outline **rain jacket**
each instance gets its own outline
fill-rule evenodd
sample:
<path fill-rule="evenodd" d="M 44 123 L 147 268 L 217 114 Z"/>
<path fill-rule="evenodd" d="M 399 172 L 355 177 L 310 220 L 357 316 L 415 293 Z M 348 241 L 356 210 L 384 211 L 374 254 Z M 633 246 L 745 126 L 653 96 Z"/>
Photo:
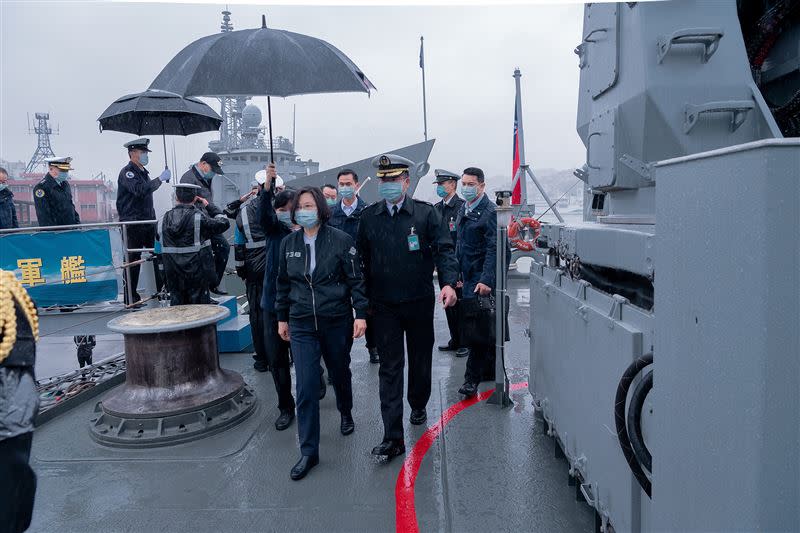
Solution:
<path fill-rule="evenodd" d="M 15 309 L 17 325 L 17 337 L 10 354 L 0 365 L 0 440 L 17 436 L 34 430 L 34 421 L 39 405 L 39 396 L 36 388 L 34 371 L 36 352 L 36 346 L 31 328 L 19 305 L 15 303 Z"/>
<path fill-rule="evenodd" d="M 286 321 L 290 318 L 297 319 L 313 318 L 319 327 L 322 319 L 338 318 L 352 315 L 354 308 L 357 319 L 365 319 L 368 305 L 359 257 L 353 241 L 346 233 L 323 224 L 320 228 L 315 241 L 315 266 L 313 272 L 309 272 L 310 266 L 309 245 L 304 244 L 304 231 L 293 232 L 281 242 L 275 309 L 278 321 Z"/>
<path fill-rule="evenodd" d="M 463 283 L 462 295 L 464 299 L 476 297 L 474 291 L 477 284 L 482 283 L 494 289 L 496 277 L 496 251 L 497 215 L 495 207 L 484 193 L 483 197 L 469 213 L 466 212 L 466 202 L 462 205 L 456 221 L 457 229 L 456 256 L 459 264 L 460 278 Z"/>
<path fill-rule="evenodd" d="M 69 182 L 65 181 L 60 184 L 48 173 L 33 189 L 34 202 L 39 226 L 52 226 L 80 224 L 80 218 L 74 206 Z"/>
<path fill-rule="evenodd" d="M 252 198 L 241 206 L 236 217 L 236 225 L 234 239 L 234 252 L 236 269 L 241 278 L 247 281 L 263 281 L 266 264 L 266 252 L 267 238 L 258 220 L 258 198 Z"/>
<path fill-rule="evenodd" d="M 0 229 L 19 228 L 15 207 L 13 203 L 13 194 L 8 188 L 0 192 Z"/>
<path fill-rule="evenodd" d="M 275 308 L 276 287 L 280 254 L 280 246 L 282 239 L 293 232 L 279 221 L 273 205 L 274 196 L 271 190 L 262 190 L 254 202 L 258 202 L 257 217 L 266 239 L 265 252 L 265 266 L 261 304 L 261 308 L 265 311 L 274 314 Z"/>
<path fill-rule="evenodd" d="M 157 252 L 161 253 L 168 287 L 172 290 L 182 291 L 191 288 L 213 286 L 217 285 L 217 276 L 215 271 L 210 239 L 212 236 L 221 234 L 229 228 L 230 224 L 227 218 L 210 203 L 208 207 L 209 215 L 192 205 L 179 204 L 164 215 L 158 224 L 158 241 Z"/>

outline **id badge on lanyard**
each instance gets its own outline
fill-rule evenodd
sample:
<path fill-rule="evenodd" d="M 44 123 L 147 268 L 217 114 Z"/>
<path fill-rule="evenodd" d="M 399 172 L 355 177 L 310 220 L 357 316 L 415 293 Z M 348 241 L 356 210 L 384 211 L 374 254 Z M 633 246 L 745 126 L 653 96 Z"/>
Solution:
<path fill-rule="evenodd" d="M 420 250 L 420 245 L 419 236 L 415 234 L 415 229 L 413 225 L 410 229 L 410 233 L 407 238 L 408 244 L 408 250 L 412 252 Z"/>
<path fill-rule="evenodd" d="M 452 216 L 449 221 L 449 231 L 452 232 L 456 231 L 455 221 L 454 220 Z"/>

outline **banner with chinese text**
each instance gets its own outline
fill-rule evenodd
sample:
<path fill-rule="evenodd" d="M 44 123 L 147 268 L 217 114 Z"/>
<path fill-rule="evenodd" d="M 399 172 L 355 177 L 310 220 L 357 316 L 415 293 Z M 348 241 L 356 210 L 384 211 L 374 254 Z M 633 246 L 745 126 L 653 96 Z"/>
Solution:
<path fill-rule="evenodd" d="M 109 229 L 60 231 L 29 234 L 13 234 L 0 236 L 0 269 L 12 271 L 26 289 L 37 306 L 76 305 L 116 300 L 118 292 L 118 282 L 113 264 Z"/>

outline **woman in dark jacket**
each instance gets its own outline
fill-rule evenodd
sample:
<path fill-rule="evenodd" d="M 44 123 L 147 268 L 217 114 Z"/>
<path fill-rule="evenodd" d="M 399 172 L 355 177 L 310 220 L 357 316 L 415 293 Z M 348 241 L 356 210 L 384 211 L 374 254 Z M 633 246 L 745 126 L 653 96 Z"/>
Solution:
<path fill-rule="evenodd" d="M 345 233 L 329 226 L 330 211 L 320 188 L 310 187 L 300 190 L 292 209 L 292 221 L 304 229 L 288 236 L 281 242 L 275 309 L 278 319 L 278 331 L 283 339 L 290 341 L 296 370 L 298 431 L 302 457 L 291 471 L 291 479 L 300 480 L 318 463 L 319 433 L 319 363 L 322 356 L 332 378 L 338 409 L 341 415 L 340 433 L 347 435 L 354 431 L 352 415 L 352 390 L 349 353 L 352 339 L 361 337 L 366 329 L 367 300 L 360 262 L 353 239 Z"/>
<path fill-rule="evenodd" d="M 279 416 L 275 422 L 275 428 L 280 431 L 287 429 L 291 424 L 295 416 L 295 404 L 293 396 L 290 370 L 289 343 L 281 338 L 278 333 L 278 321 L 275 312 L 275 302 L 277 274 L 282 239 L 292 233 L 293 227 L 290 211 L 296 195 L 292 190 L 283 191 L 275 195 L 271 189 L 272 183 L 271 179 L 267 179 L 257 200 L 259 204 L 257 211 L 257 217 L 266 239 L 264 283 L 260 305 L 263 311 L 263 332 L 253 332 L 254 335 L 263 333 L 267 362 L 271 370 L 278 399 Z"/>

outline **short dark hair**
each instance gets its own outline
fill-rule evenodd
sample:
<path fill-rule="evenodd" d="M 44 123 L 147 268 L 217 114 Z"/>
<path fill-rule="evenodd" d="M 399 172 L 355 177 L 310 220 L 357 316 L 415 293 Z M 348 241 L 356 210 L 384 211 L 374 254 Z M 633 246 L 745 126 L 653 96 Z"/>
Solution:
<path fill-rule="evenodd" d="M 6 174 L 4 175 L 9 176 L 9 174 L 7 170 L 5 169 L 6 168 L 0 167 L 0 174 Z"/>
<path fill-rule="evenodd" d="M 191 203 L 197 195 L 196 190 L 191 188 L 180 187 L 176 188 L 175 192 L 177 200 L 182 203 Z"/>
<path fill-rule="evenodd" d="M 277 209 L 284 207 L 288 204 L 290 204 L 295 200 L 296 194 L 293 189 L 286 189 L 275 195 L 274 201 L 274 208 Z"/>
<path fill-rule="evenodd" d="M 311 186 L 304 187 L 297 192 L 296 200 L 293 204 L 291 210 L 291 219 L 293 223 L 297 224 L 295 217 L 296 212 L 299 206 L 299 200 L 302 195 L 306 193 L 310 193 L 316 205 L 320 225 L 325 224 L 330 219 L 331 213 L 321 189 L 322 188 Z"/>
<path fill-rule="evenodd" d="M 462 174 L 470 175 L 476 177 L 479 183 L 484 183 L 485 179 L 484 176 L 484 172 L 480 168 L 474 167 L 469 167 L 464 170 Z"/>
<path fill-rule="evenodd" d="M 321 189 L 327 188 L 331 188 L 332 189 L 337 190 L 337 188 L 336 186 L 329 183 L 325 183 L 327 184 L 322 185 Z"/>
<path fill-rule="evenodd" d="M 353 170 L 348 168 L 345 168 L 338 172 L 337 177 L 337 182 L 340 177 L 344 175 L 352 175 L 354 179 L 355 182 L 357 183 L 359 180 L 357 173 Z"/>

